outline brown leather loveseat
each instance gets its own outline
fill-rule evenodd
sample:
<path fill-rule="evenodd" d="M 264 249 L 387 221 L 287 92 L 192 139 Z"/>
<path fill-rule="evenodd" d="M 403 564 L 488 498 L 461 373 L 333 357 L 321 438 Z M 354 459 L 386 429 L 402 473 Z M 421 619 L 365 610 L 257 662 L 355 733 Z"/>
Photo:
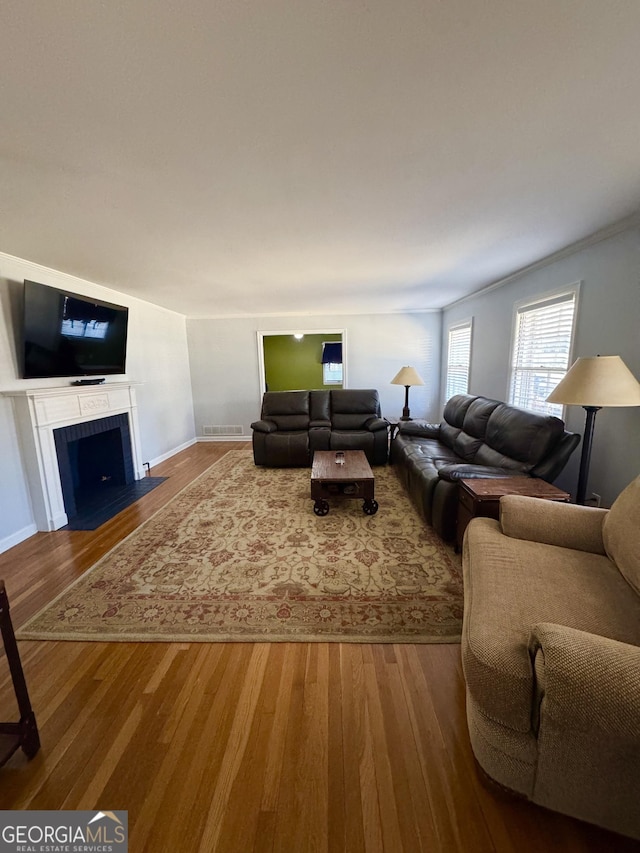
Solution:
<path fill-rule="evenodd" d="M 256 465 L 271 467 L 308 467 L 316 450 L 364 450 L 371 465 L 384 465 L 388 457 L 388 422 L 382 418 L 378 392 L 372 389 L 337 389 L 302 391 L 268 392 L 264 393 L 260 420 L 252 423 L 254 460 Z"/>
<path fill-rule="evenodd" d="M 552 482 L 561 472 L 580 440 L 580 436 L 565 431 L 563 421 L 555 417 L 536 414 L 483 396 L 456 395 L 446 403 L 441 424 L 429 424 L 419 421 L 401 422 L 399 430 L 391 445 L 391 460 L 414 503 L 425 519 L 444 540 L 455 540 L 458 496 L 458 480 L 464 478 L 491 478 L 530 475 Z"/>

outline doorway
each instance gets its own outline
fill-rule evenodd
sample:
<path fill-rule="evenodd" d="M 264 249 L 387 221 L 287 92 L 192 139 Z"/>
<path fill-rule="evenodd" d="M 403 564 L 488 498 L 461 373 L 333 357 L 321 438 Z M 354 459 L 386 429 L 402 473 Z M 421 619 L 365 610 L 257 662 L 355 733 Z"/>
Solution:
<path fill-rule="evenodd" d="M 345 330 L 332 330 L 319 331 L 279 332 L 258 332 L 258 351 L 260 367 L 261 394 L 268 390 L 274 391 L 331 389 L 342 388 L 346 386 Z"/>

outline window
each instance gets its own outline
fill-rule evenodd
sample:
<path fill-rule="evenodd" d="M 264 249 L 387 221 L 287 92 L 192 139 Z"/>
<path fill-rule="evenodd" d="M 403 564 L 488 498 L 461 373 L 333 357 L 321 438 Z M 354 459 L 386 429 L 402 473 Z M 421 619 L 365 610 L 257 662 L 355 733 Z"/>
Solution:
<path fill-rule="evenodd" d="M 563 409 L 562 405 L 545 402 L 547 397 L 566 373 L 569 367 L 577 303 L 578 285 L 569 290 L 520 307 L 516 309 L 509 397 L 509 402 L 516 406 L 537 412 L 562 417 Z"/>
<path fill-rule="evenodd" d="M 326 363 L 323 366 L 323 384 L 327 385 L 332 384 L 342 384 L 343 380 L 343 373 L 342 364 Z"/>
<path fill-rule="evenodd" d="M 445 402 L 457 394 L 463 394 L 468 393 L 472 326 L 472 320 L 449 327 Z"/>
<path fill-rule="evenodd" d="M 342 349 L 342 342 L 323 342 L 322 347 L 323 384 L 327 385 L 334 384 L 342 384 L 343 380 Z"/>

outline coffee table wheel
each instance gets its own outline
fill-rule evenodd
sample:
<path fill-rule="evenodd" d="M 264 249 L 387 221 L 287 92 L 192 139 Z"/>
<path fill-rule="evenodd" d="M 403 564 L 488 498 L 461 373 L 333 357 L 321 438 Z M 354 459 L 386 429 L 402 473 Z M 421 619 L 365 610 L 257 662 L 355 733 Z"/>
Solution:
<path fill-rule="evenodd" d="M 378 510 L 378 504 L 375 499 L 372 499 L 363 501 L 363 510 L 365 514 L 370 515 L 374 515 Z"/>
<path fill-rule="evenodd" d="M 319 499 L 315 501 L 313 510 L 316 515 L 320 516 L 324 516 L 328 514 L 329 510 L 329 503 L 323 499 Z"/>

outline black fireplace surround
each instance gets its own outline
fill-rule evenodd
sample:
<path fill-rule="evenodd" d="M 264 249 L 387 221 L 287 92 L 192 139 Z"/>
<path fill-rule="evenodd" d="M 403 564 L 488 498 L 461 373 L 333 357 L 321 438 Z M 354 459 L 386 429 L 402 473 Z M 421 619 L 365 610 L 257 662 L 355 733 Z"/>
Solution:
<path fill-rule="evenodd" d="M 83 503 L 95 501 L 101 490 L 115 486 L 125 486 L 135 481 L 128 414 L 120 414 L 56 429 L 53 431 L 65 508 L 68 518 L 72 519 L 81 512 Z"/>

